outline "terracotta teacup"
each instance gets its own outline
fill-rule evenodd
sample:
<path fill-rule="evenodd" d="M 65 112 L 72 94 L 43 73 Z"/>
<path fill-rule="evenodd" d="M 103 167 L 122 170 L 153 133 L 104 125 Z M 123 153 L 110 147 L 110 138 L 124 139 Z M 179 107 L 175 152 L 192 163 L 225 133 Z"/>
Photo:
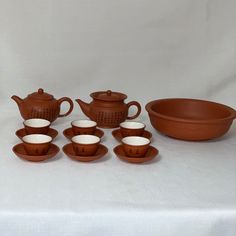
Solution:
<path fill-rule="evenodd" d="M 77 135 L 72 138 L 72 143 L 74 151 L 78 156 L 93 156 L 97 151 L 99 147 L 100 139 L 100 138 L 94 135 Z"/>
<path fill-rule="evenodd" d="M 50 143 L 52 142 L 52 137 L 42 134 L 31 134 L 23 137 L 22 139 L 25 150 L 27 153 L 28 154 L 34 156 L 46 155 L 50 147 Z"/>
<path fill-rule="evenodd" d="M 76 135 L 88 134 L 90 135 L 94 134 L 96 130 L 97 124 L 95 121 L 89 120 L 76 120 L 71 122 L 73 133 Z"/>
<path fill-rule="evenodd" d="M 146 126 L 146 125 L 140 122 L 128 121 L 124 122 L 123 121 L 120 125 L 120 130 L 123 137 L 132 136 L 142 136 L 144 132 L 144 130 Z"/>
<path fill-rule="evenodd" d="M 24 121 L 23 123 L 27 134 L 47 134 L 49 130 L 50 124 L 51 124 L 50 121 L 44 119 L 32 118 L 34 119 L 29 119 Z"/>
<path fill-rule="evenodd" d="M 146 153 L 147 152 L 150 145 L 150 140 L 146 138 L 138 136 L 130 136 L 122 139 L 122 145 L 127 156 L 134 157 L 144 157 Z"/>

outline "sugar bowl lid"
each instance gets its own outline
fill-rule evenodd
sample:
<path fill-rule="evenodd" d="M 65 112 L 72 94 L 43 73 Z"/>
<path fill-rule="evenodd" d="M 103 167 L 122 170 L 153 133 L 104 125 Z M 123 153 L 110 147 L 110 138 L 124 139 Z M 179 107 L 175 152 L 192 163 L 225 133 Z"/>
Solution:
<path fill-rule="evenodd" d="M 32 99 L 43 100 L 52 100 L 54 97 L 51 95 L 47 93 L 46 94 L 42 88 L 39 88 L 38 91 L 28 95 L 28 98 Z"/>
<path fill-rule="evenodd" d="M 126 99 L 127 97 L 128 96 L 124 94 L 119 92 L 114 92 L 110 90 L 106 90 L 108 91 L 101 91 L 95 92 L 89 95 L 94 99 L 95 99 L 103 101 L 122 101 Z"/>

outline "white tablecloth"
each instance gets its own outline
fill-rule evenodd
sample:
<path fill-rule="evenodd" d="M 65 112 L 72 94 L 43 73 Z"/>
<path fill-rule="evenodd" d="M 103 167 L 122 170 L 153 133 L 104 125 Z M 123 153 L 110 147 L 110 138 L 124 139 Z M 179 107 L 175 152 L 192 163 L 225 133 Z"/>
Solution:
<path fill-rule="evenodd" d="M 236 108 L 236 27 L 235 0 L 219 1 L 205 1 L 183 0 L 176 1 L 128 0 L 124 1 L 106 0 L 97 1 L 93 0 L 56 0 L 32 1 L 0 0 L 0 96 L 0 232 L 1 236 L 103 235 L 107 236 L 128 235 L 167 236 L 171 235 L 192 236 L 236 236 L 236 127 L 234 123 L 228 134 L 222 138 L 206 142 L 187 142 L 175 140 L 158 134 L 150 125 L 144 106 L 150 100 L 167 97 L 192 97 L 218 101 Z M 153 162 L 141 165 L 134 165 L 123 162 L 116 158 L 112 149 L 118 144 L 111 135 L 111 130 L 106 130 L 103 142 L 109 149 L 109 153 L 105 158 L 93 163 L 81 163 L 70 160 L 62 152 L 53 160 L 43 163 L 30 163 L 17 158 L 10 149 L 19 141 L 14 132 L 23 126 L 16 104 L 9 97 L 14 94 L 24 97 L 29 93 L 36 91 L 40 86 L 57 98 L 68 96 L 74 99 L 79 97 L 89 102 L 89 92 L 110 89 L 128 94 L 127 102 L 135 99 L 142 103 L 143 111 L 139 119 L 147 124 L 147 129 L 153 133 L 153 145 L 159 149 L 161 155 Z M 69 126 L 71 120 L 84 117 L 76 103 L 73 113 L 70 117 L 58 119 L 52 126 L 60 132 L 55 142 L 61 148 L 68 142 L 61 132 Z"/>

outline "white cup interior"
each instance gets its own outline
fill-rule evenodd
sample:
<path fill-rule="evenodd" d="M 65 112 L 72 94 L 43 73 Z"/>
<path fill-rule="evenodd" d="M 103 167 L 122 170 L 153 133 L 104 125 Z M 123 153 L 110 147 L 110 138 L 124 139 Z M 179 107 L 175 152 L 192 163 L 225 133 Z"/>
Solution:
<path fill-rule="evenodd" d="M 145 128 L 145 124 L 144 124 L 140 122 L 130 121 L 125 121 L 127 122 L 122 122 L 120 125 L 120 127 L 130 129 L 140 129 Z"/>
<path fill-rule="evenodd" d="M 74 136 L 72 139 L 73 142 L 80 144 L 92 144 L 100 142 L 100 138 L 94 135 L 76 135 L 78 136 Z"/>
<path fill-rule="evenodd" d="M 44 119 L 32 118 L 34 119 L 29 119 L 24 121 L 24 123 L 26 126 L 36 128 L 45 127 L 50 125 L 50 121 Z"/>
<path fill-rule="evenodd" d="M 32 135 L 27 135 L 23 137 L 23 141 L 27 143 L 38 144 L 47 143 L 52 141 L 52 137 L 48 136 L 49 135 L 37 134 L 30 134 Z"/>
<path fill-rule="evenodd" d="M 84 128 L 88 128 L 92 127 L 97 126 L 97 123 L 95 121 L 87 120 L 75 120 L 74 122 L 73 120 L 71 124 L 74 126 Z"/>
<path fill-rule="evenodd" d="M 126 137 L 122 139 L 122 142 L 129 145 L 135 146 L 139 146 L 146 145 L 150 143 L 150 140 L 146 138 L 137 136 L 128 136 L 130 137 Z"/>

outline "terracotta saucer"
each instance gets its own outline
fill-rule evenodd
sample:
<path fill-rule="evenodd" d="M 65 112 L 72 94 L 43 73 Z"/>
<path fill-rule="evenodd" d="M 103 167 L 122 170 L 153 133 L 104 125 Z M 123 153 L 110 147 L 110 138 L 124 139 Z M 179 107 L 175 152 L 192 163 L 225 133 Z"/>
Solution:
<path fill-rule="evenodd" d="M 123 137 L 120 131 L 120 129 L 115 129 L 117 130 L 113 130 L 112 133 L 113 137 L 119 142 L 121 142 L 121 141 Z M 142 136 L 143 137 L 150 139 L 151 139 L 152 135 L 150 132 L 145 130 Z"/>
<path fill-rule="evenodd" d="M 143 157 L 130 157 L 126 156 L 126 155 L 123 149 L 122 145 L 117 145 L 113 150 L 117 157 L 124 161 L 131 163 L 135 163 L 137 164 L 146 162 L 151 161 L 154 157 L 158 155 L 159 151 L 155 148 L 156 147 L 150 146 L 145 156 Z"/>
<path fill-rule="evenodd" d="M 47 154 L 45 155 L 38 156 L 34 156 L 28 155 L 25 151 L 24 147 L 22 143 L 15 145 L 12 150 L 18 157 L 24 159 L 28 161 L 34 162 L 38 162 L 47 160 L 55 156 L 59 151 L 60 150 L 59 147 L 54 144 L 50 144 L 50 148 Z"/>
<path fill-rule="evenodd" d="M 15 133 L 18 138 L 21 139 L 26 135 L 27 135 L 25 128 L 23 128 L 18 130 L 17 129 L 16 133 Z M 52 137 L 53 140 L 58 134 L 58 131 L 54 129 L 50 128 L 47 134 L 48 135 Z"/>
<path fill-rule="evenodd" d="M 75 136 L 72 130 L 72 128 L 68 128 L 63 131 L 64 136 L 70 140 L 71 140 L 72 137 Z M 97 128 L 94 134 L 96 136 L 100 138 L 102 138 L 104 134 L 104 132 L 102 130 L 98 129 Z"/>
<path fill-rule="evenodd" d="M 76 155 L 72 146 L 72 143 L 68 143 L 70 144 L 66 144 L 63 148 L 64 153 L 69 157 L 74 160 L 82 162 L 89 162 L 97 160 L 101 158 L 107 154 L 108 150 L 104 145 L 100 144 L 98 150 L 96 154 L 92 156 L 80 156 Z"/>

